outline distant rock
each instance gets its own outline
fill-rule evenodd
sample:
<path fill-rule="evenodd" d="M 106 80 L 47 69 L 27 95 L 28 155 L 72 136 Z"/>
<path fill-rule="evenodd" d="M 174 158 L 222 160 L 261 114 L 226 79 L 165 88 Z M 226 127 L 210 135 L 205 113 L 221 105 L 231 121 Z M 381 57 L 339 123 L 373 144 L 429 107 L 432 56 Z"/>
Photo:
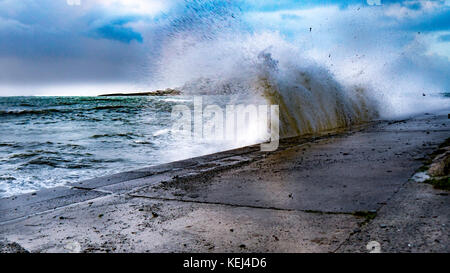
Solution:
<path fill-rule="evenodd" d="M 128 93 L 119 93 L 105 94 L 99 95 L 100 97 L 113 96 L 115 97 L 120 96 L 170 96 L 181 95 L 181 91 L 174 89 L 168 88 L 164 90 L 159 90 L 148 92 Z"/>

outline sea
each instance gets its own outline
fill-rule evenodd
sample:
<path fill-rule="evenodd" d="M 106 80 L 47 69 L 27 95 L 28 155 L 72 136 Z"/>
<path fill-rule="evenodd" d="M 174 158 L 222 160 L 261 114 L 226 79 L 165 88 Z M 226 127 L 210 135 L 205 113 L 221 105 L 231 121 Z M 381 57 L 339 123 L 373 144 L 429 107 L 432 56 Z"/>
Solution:
<path fill-rule="evenodd" d="M 173 106 L 182 104 L 191 107 L 193 98 L 180 96 L 173 97 L 136 96 L 132 97 L 0 97 L 0 198 L 63 185 L 84 180 L 201 155 L 235 147 L 234 144 L 224 145 L 197 143 L 188 140 L 184 141 L 174 137 L 171 133 L 172 120 L 171 115 Z"/>

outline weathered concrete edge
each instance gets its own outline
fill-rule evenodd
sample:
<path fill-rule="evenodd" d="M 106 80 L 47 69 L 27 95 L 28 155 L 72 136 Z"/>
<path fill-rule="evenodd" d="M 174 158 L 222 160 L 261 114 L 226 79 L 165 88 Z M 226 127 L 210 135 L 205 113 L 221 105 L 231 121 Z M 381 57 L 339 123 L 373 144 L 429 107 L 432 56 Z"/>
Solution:
<path fill-rule="evenodd" d="M 44 189 L 34 192 L 0 199 L 0 225 L 6 224 L 51 211 L 103 197 L 115 194 L 121 194 L 159 183 L 182 179 L 191 179 L 197 176 L 202 176 L 241 166 L 262 158 L 271 152 L 260 152 L 260 144 L 256 144 L 239 148 L 173 162 L 143 168 L 73 183 L 53 188 Z M 314 135 L 287 138 L 280 141 L 280 145 L 276 152 L 298 145 L 302 145 L 323 139 L 351 134 L 388 121 L 374 121 L 356 126 L 348 130 L 330 131 Z"/>

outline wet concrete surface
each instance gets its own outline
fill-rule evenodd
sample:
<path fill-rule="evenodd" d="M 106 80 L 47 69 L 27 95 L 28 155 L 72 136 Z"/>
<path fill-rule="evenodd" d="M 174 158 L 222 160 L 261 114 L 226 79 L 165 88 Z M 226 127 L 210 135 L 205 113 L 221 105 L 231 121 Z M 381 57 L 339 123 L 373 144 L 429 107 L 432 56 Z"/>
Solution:
<path fill-rule="evenodd" d="M 382 251 L 403 252 L 449 252 L 449 198 L 446 192 L 433 189 L 431 185 L 414 183 L 409 179 L 435 149 L 450 136 L 448 115 L 426 115 L 399 121 L 379 121 L 338 134 L 297 138 L 284 141 L 276 152 L 260 153 L 258 145 L 86 181 L 35 193 L 0 200 L 0 236 L 5 241 L 12 242 L 31 252 L 367 252 L 367 242 L 374 241 L 380 242 Z"/>

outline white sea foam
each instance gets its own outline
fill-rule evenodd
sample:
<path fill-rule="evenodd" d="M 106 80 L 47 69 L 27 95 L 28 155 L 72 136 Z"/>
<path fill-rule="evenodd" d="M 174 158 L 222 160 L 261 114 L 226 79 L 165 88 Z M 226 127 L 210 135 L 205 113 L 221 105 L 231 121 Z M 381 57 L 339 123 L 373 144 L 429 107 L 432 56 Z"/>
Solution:
<path fill-rule="evenodd" d="M 241 20 L 237 7 L 225 1 L 193 1 L 172 18 L 172 22 L 167 28 L 167 37 L 162 39 L 161 51 L 152 60 L 157 59 L 158 66 L 153 76 L 155 84 L 181 88 L 187 95 L 215 94 L 236 96 L 242 101 L 234 102 L 244 104 L 265 102 L 280 105 L 281 131 L 282 136 L 300 135 L 344 127 L 377 118 L 391 119 L 426 112 L 434 112 L 450 108 L 450 100 L 439 95 L 445 91 L 445 81 L 434 81 L 424 69 L 431 59 L 423 54 L 423 49 L 419 40 L 405 47 L 398 46 L 391 31 L 376 33 L 382 41 L 381 45 L 371 45 L 367 47 L 358 47 L 358 41 L 351 43 L 354 36 L 363 37 L 374 35 L 373 30 L 362 25 L 358 27 L 352 25 L 354 31 L 348 31 L 350 37 L 341 37 L 350 43 L 346 46 L 334 46 L 333 50 L 316 44 L 322 39 L 308 35 L 291 33 L 289 37 L 256 24 L 252 25 Z M 342 15 L 359 21 L 363 19 L 350 11 Z M 328 12 L 335 13 L 340 10 L 331 6 Z"/>

